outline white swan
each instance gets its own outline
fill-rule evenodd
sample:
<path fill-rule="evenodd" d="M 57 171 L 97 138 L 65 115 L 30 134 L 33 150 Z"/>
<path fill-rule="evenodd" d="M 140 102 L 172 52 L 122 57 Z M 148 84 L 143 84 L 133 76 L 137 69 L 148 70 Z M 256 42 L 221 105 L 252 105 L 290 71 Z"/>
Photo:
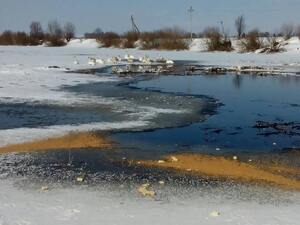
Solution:
<path fill-rule="evenodd" d="M 125 57 L 124 55 L 125 60 L 126 60 L 131 63 L 135 60 L 135 57 L 134 56 L 129 54 L 125 54 Z"/>
<path fill-rule="evenodd" d="M 171 65 L 175 64 L 174 63 L 174 61 L 172 60 L 166 60 L 166 64 Z"/>
<path fill-rule="evenodd" d="M 79 62 L 75 56 L 74 59 L 73 63 L 74 65 L 78 65 L 79 63 Z"/>
<path fill-rule="evenodd" d="M 120 62 L 121 62 L 122 59 L 118 56 L 114 56 L 108 59 L 107 60 L 108 63 L 117 64 Z"/>
<path fill-rule="evenodd" d="M 104 64 L 105 63 L 103 59 L 99 58 L 97 58 L 96 61 L 97 64 Z"/>
<path fill-rule="evenodd" d="M 96 64 L 96 59 L 94 58 L 89 57 L 88 65 L 95 66 Z"/>
<path fill-rule="evenodd" d="M 151 64 L 152 60 L 147 56 L 143 56 L 145 57 L 140 57 L 139 60 L 141 62 L 144 64 Z"/>
<path fill-rule="evenodd" d="M 162 63 L 166 63 L 166 61 L 167 61 L 164 57 L 160 56 L 156 59 L 156 62 Z"/>

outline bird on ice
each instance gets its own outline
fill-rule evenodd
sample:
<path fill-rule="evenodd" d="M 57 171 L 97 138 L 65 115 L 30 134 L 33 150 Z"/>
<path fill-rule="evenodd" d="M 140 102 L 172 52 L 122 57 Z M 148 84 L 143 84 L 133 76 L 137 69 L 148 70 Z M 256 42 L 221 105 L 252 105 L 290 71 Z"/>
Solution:
<path fill-rule="evenodd" d="M 94 58 L 89 57 L 88 64 L 88 65 L 95 66 L 96 64 L 96 59 Z"/>

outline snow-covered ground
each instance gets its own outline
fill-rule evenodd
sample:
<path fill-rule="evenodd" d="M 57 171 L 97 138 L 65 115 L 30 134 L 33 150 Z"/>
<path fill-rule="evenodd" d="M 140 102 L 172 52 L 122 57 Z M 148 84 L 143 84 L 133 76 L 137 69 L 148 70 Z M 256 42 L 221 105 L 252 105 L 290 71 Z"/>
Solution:
<path fill-rule="evenodd" d="M 222 190 L 214 189 L 204 195 L 200 192 L 189 193 L 179 191 L 175 192 L 168 192 L 168 187 L 165 188 L 166 196 L 161 199 L 144 198 L 138 195 L 136 187 L 130 191 L 120 189 L 120 191 L 110 191 L 107 187 L 87 188 L 78 186 L 70 188 L 60 189 L 51 189 L 48 191 L 42 191 L 38 189 L 23 189 L 15 185 L 10 181 L 0 181 L 0 224 L 5 225 L 38 225 L 42 224 L 47 225 L 58 224 L 56 225 L 106 224 L 123 225 L 132 224 L 183 225 L 196 225 L 200 224 L 207 225 L 227 224 L 234 225 L 294 225 L 298 224 L 300 218 L 299 213 L 299 196 L 292 196 L 290 202 L 278 202 L 272 203 L 271 199 L 264 203 L 260 203 L 256 201 L 235 199 L 226 199 L 226 194 L 222 197 Z"/>
<path fill-rule="evenodd" d="M 161 202 L 137 196 L 119 194 L 116 190 L 111 192 L 103 188 L 99 190 L 88 190 L 83 187 L 56 189 L 45 192 L 23 189 L 15 185 L 13 181 L 2 179 L 0 183 L 0 225 L 16 224 L 20 225 L 31 224 L 122 224 L 214 224 L 293 225 L 299 224 L 300 219 L 299 210 L 299 194 L 295 193 L 292 202 L 274 204 L 270 203 L 262 204 L 255 201 L 229 199 L 220 195 L 216 198 L 194 196 L 182 199 L 175 197 L 168 201 Z M 204 46 L 196 42 L 190 51 L 142 51 L 134 49 L 128 50 L 96 48 L 98 44 L 91 40 L 83 41 L 74 41 L 66 47 L 59 48 L 35 47 L 0 47 L 0 103 L 7 103 L 58 104 L 111 104 L 110 99 L 92 98 L 82 95 L 77 95 L 62 91 L 59 87 L 95 82 L 108 82 L 116 79 L 111 77 L 101 77 L 85 74 L 65 73 L 66 68 L 74 69 L 94 67 L 87 64 L 89 57 L 96 57 L 107 58 L 128 53 L 137 57 L 147 55 L 154 58 L 161 56 L 174 60 L 195 60 L 207 65 L 254 65 L 277 66 L 288 66 L 296 69 L 300 67 L 300 58 L 299 43 L 298 39 L 292 39 L 286 47 L 286 52 L 275 54 L 240 54 L 236 52 L 228 53 L 207 53 L 198 51 Z M 84 131 L 142 126 L 145 120 L 136 120 L 115 124 L 99 123 L 76 126 L 71 125 L 29 129 L 13 129 L 0 131 L 0 145 L 10 144 L 58 135 L 73 131 Z M 219 211 L 221 216 L 215 217 L 209 215 L 215 210 Z M 55 65 L 61 68 L 48 68 Z M 79 64 L 75 65 L 74 60 L 78 60 Z M 158 114 L 160 109 L 154 109 Z M 151 111 L 153 114 L 153 109 L 146 109 Z"/>

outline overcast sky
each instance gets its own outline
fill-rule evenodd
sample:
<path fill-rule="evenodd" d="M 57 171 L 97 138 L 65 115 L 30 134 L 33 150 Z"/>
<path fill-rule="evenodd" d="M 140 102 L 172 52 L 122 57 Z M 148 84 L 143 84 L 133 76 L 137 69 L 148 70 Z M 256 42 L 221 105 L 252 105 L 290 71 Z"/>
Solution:
<path fill-rule="evenodd" d="M 281 26 L 282 23 L 289 23 L 300 24 L 300 0 L 0 0 L 0 32 L 7 29 L 16 30 L 23 30 L 27 31 L 31 21 L 41 21 L 42 25 L 46 26 L 48 20 L 57 20 L 62 23 L 69 21 L 73 22 L 76 26 L 78 35 L 89 31 L 93 31 L 96 27 L 100 27 L 104 31 L 114 31 L 121 32 L 130 29 L 130 15 L 133 14 L 137 23 L 141 30 L 149 30 L 171 26 L 179 26 L 183 28 L 188 29 L 189 22 L 187 10 L 191 5 L 195 8 L 194 19 L 194 32 L 200 32 L 205 26 L 212 25 L 219 25 L 220 21 L 224 21 L 224 25 L 230 32 L 234 32 L 234 20 L 236 16 L 241 14 L 245 15 L 248 29 L 257 27 L 264 31 L 274 31 Z"/>

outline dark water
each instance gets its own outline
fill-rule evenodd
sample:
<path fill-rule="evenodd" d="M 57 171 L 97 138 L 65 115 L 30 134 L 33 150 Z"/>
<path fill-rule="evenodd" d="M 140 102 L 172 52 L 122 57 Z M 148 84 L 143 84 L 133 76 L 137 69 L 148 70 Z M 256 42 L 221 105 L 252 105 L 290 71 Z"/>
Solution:
<path fill-rule="evenodd" d="M 159 76 L 154 79 L 131 84 L 131 86 L 143 89 L 158 91 L 195 95 L 205 95 L 220 100 L 224 105 L 218 109 L 217 114 L 200 123 L 196 123 L 186 127 L 179 128 L 158 130 L 151 132 L 147 132 L 120 134 L 113 136 L 116 140 L 129 146 L 146 146 L 146 149 L 154 151 L 168 151 L 172 152 L 181 151 L 192 151 L 216 154 L 250 152 L 271 152 L 278 151 L 284 148 L 292 148 L 300 146 L 300 141 L 299 130 L 292 135 L 282 133 L 271 135 L 264 135 L 266 131 L 253 128 L 257 121 L 265 121 L 275 123 L 294 122 L 296 123 L 300 121 L 300 77 L 267 76 L 243 75 L 201 75 L 199 76 Z M 222 151 L 215 151 L 218 147 Z"/>
<path fill-rule="evenodd" d="M 89 105 L 81 106 L 65 106 L 53 105 L 41 104 L 21 103 L 16 104 L 0 104 L 0 129 L 9 129 L 20 128 L 24 127 L 31 128 L 47 126 L 58 125 L 66 125 L 70 124 L 74 125 L 78 124 L 95 122 L 110 121 L 116 121 L 119 119 L 114 115 L 108 112 L 108 111 L 105 107 Z"/>

